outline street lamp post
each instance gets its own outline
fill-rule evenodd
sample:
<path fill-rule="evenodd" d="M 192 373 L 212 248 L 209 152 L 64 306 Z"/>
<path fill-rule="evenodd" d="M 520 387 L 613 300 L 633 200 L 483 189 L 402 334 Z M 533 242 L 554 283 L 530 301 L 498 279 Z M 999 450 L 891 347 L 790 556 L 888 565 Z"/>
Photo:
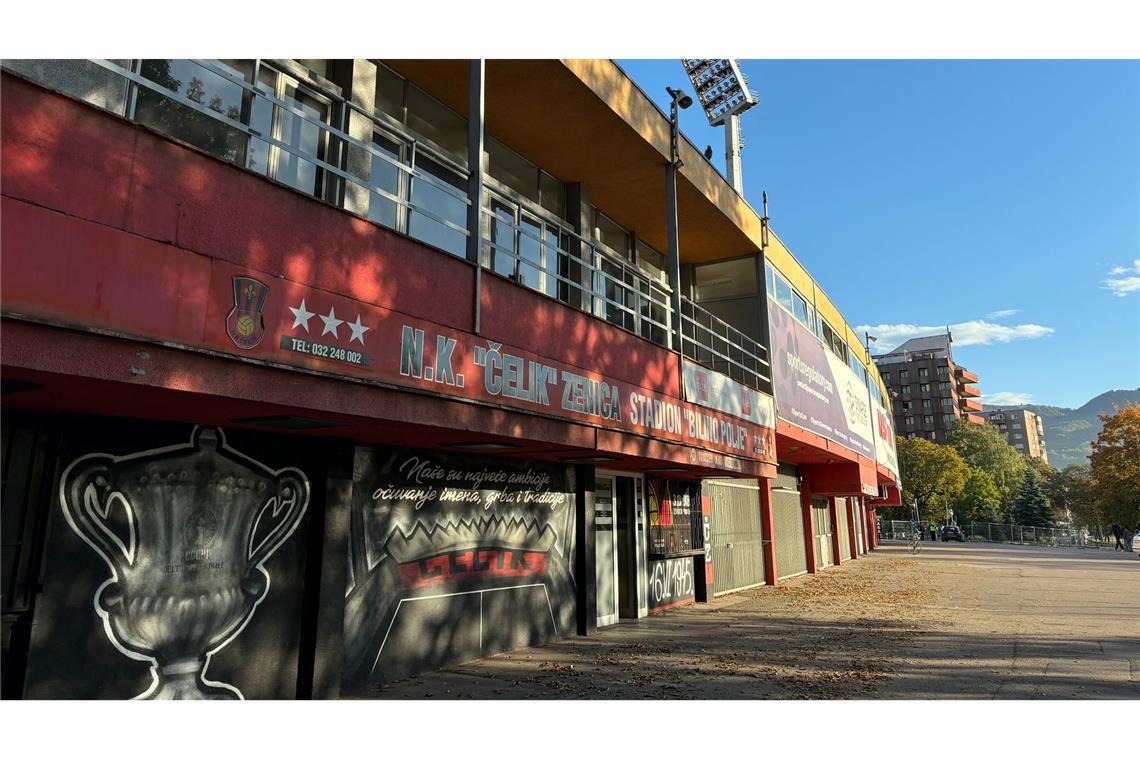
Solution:
<path fill-rule="evenodd" d="M 672 331 L 670 347 L 683 355 L 682 321 L 681 312 L 681 287 L 679 253 L 677 193 L 677 171 L 683 164 L 679 155 L 679 109 L 686 109 L 692 105 L 692 98 L 678 89 L 665 87 L 671 98 L 670 117 L 670 159 L 667 166 L 667 195 L 668 257 L 669 276 L 672 286 L 671 307 L 671 323 Z"/>

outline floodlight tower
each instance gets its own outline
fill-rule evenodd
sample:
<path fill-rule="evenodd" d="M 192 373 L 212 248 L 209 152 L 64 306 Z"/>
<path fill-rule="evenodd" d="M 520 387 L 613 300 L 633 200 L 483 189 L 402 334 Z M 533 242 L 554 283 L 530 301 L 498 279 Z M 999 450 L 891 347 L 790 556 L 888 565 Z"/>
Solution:
<path fill-rule="evenodd" d="M 739 116 L 758 103 L 757 99 L 752 95 L 735 59 L 681 59 L 711 126 L 725 125 L 726 167 L 728 182 L 743 197 L 743 188 L 740 155 L 743 144 L 740 132 Z"/>

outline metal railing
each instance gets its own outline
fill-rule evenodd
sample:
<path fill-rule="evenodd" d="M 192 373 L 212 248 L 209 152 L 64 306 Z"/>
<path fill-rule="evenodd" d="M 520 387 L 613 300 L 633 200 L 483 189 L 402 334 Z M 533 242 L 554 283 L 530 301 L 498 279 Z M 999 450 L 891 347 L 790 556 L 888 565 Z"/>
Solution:
<path fill-rule="evenodd" d="M 443 248 L 462 258 L 467 252 L 467 169 L 390 118 L 363 110 L 329 86 L 321 86 L 279 62 L 251 60 L 251 76 L 209 60 L 191 59 L 187 61 L 231 88 L 240 88 L 242 106 L 225 112 L 204 98 L 201 85 L 196 97 L 144 76 L 143 60 L 133 60 L 129 68 L 110 60 L 86 60 L 124 82 L 127 93 L 117 114 L 137 122 L 140 92 L 157 96 L 159 105 L 170 101 L 189 111 L 171 111 L 182 119 L 199 119 L 192 134 L 168 134 L 222 158 L 407 234 Z M 480 213 L 480 265 L 667 348 L 681 348 L 685 357 L 756 389 L 771 393 L 767 348 L 688 299 L 681 297 L 681 342 L 672 334 L 672 288 L 594 241 L 558 224 L 538 205 L 512 197 L 520 212 L 509 219 L 486 204 Z M 264 69 L 287 78 L 305 95 L 310 91 L 330 105 L 325 119 L 268 90 L 259 73 Z M 278 176 L 275 154 L 312 167 L 313 187 L 302 187 Z M 417 183 L 436 190 L 435 205 L 450 203 L 463 212 L 446 217 L 426 203 L 416 203 Z M 371 142 L 352 136 L 363 124 L 367 132 L 391 138 L 402 147 L 395 157 Z M 417 227 L 420 218 L 455 236 L 451 248 Z M 269 106 L 272 126 L 268 133 L 252 126 L 254 112 Z M 301 126 L 320 135 L 307 149 L 288 138 L 299 134 Z M 255 142 L 269 153 L 266 167 L 254 167 L 250 159 Z M 425 170 L 420 160 L 436 165 L 453 177 L 450 183 Z M 375 179 L 385 166 L 395 170 L 395 179 L 384 182 Z M 392 205 L 382 213 L 372 214 L 372 199 Z M 368 208 L 361 209 L 354 188 L 367 192 Z M 492 199 L 495 188 L 488 185 L 483 195 Z M 216 151 L 216 143 L 225 143 L 227 151 Z M 236 145 L 230 143 L 233 135 L 241 135 Z"/>
<path fill-rule="evenodd" d="M 1010 543 L 1028 545 L 1061 547 L 1112 548 L 1112 539 L 1098 539 L 1085 530 L 1069 526 L 1052 528 L 985 522 L 969 522 L 958 525 L 966 541 L 975 542 Z M 909 521 L 890 520 L 882 522 L 883 539 L 910 540 Z M 930 526 L 924 523 L 919 526 L 923 539 L 929 539 Z M 936 540 L 942 540 L 940 535 Z"/>

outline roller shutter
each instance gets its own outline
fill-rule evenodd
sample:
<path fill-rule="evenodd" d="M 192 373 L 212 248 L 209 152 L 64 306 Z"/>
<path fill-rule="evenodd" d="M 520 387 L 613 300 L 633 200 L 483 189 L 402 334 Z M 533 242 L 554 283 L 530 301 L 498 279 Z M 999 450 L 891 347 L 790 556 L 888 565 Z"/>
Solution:
<path fill-rule="evenodd" d="M 840 555 L 841 559 L 848 560 L 852 558 L 851 552 L 850 531 L 850 526 L 848 514 L 848 499 L 844 498 L 836 498 L 836 505 L 837 515 L 839 519 L 840 549 Z"/>
<path fill-rule="evenodd" d="M 704 480 L 702 485 L 711 502 L 709 537 L 713 567 L 712 593 L 720 594 L 764 583 L 764 569 L 758 480 L 725 480 Z"/>
<path fill-rule="evenodd" d="M 833 530 L 828 502 L 827 498 L 812 498 L 812 505 L 817 557 L 818 564 L 821 569 L 834 564 L 834 552 L 831 538 Z"/>
<path fill-rule="evenodd" d="M 773 517 L 775 528 L 775 539 L 778 577 L 782 579 L 807 573 L 807 562 L 804 523 L 796 468 L 792 467 L 780 466 L 773 492 Z"/>

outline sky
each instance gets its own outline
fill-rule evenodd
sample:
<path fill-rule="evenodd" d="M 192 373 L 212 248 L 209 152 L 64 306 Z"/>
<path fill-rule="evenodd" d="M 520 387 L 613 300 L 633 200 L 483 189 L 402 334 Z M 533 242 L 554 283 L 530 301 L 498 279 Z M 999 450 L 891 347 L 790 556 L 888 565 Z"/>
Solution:
<path fill-rule="evenodd" d="M 979 375 L 983 403 L 1032 403 L 1077 407 L 1105 390 L 1140 387 L 1140 62 L 1120 61 L 741 61 L 740 65 L 760 103 L 742 116 L 744 196 L 759 210 L 761 190 L 768 191 L 771 226 L 833 300 L 853 327 L 879 337 L 872 350 L 885 353 L 910 337 L 951 329 L 955 361 Z M 694 93 L 679 60 L 618 60 L 621 67 L 667 112 L 666 85 Z M 724 171 L 724 130 L 710 127 L 698 103 L 681 114 L 681 130 L 700 148 L 713 146 L 715 166 Z"/>

